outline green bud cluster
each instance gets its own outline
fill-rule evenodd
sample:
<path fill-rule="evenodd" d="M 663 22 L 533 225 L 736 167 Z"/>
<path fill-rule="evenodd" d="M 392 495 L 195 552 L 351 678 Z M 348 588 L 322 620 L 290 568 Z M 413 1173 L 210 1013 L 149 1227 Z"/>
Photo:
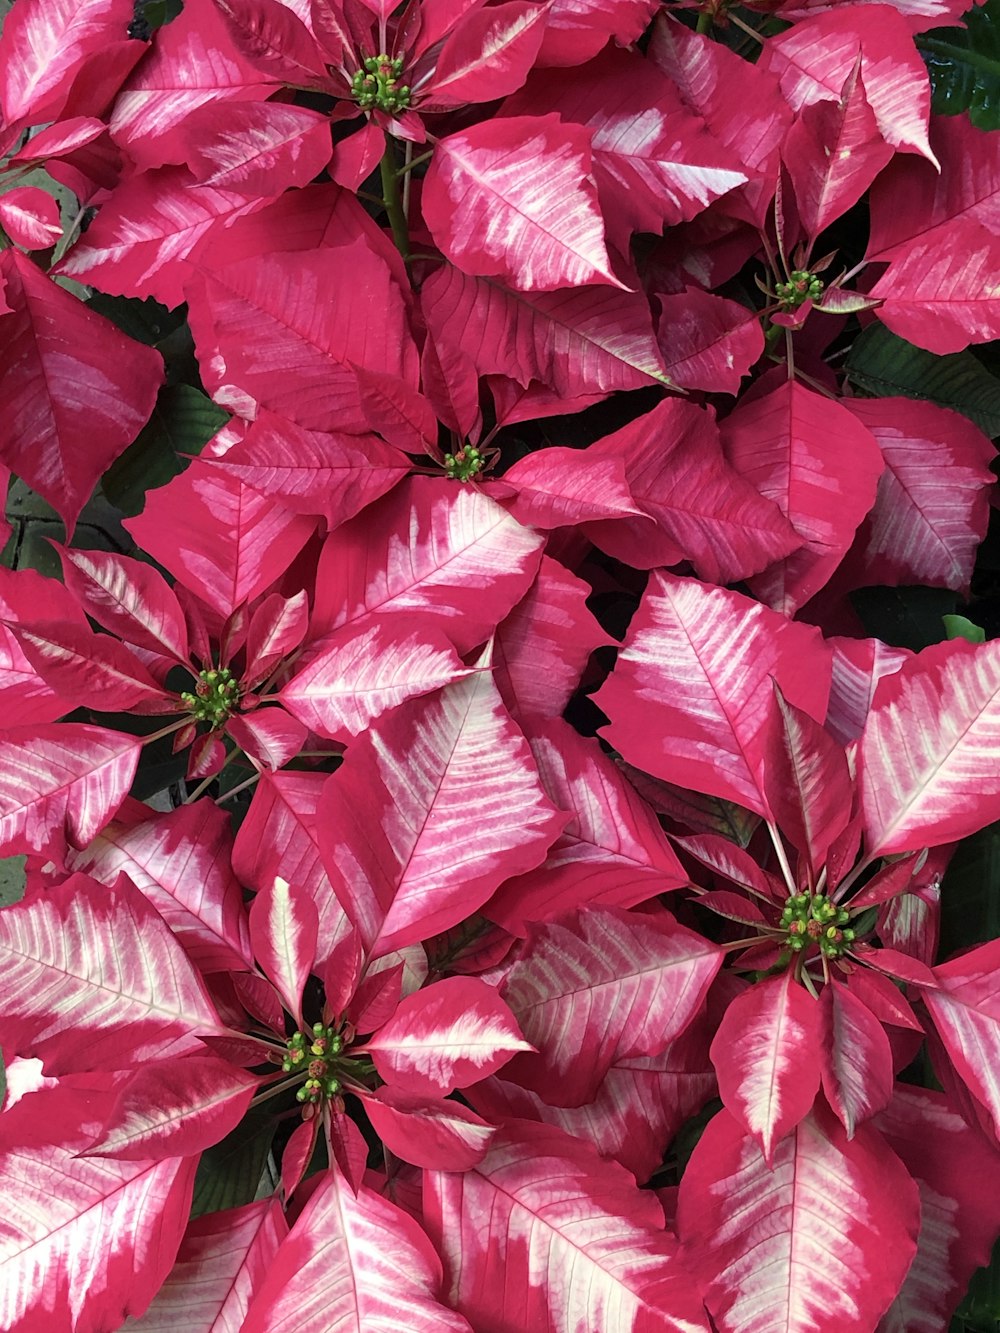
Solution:
<path fill-rule="evenodd" d="M 203 669 L 199 672 L 198 681 L 193 692 L 183 692 L 179 697 L 197 722 L 207 723 L 214 729 L 223 726 L 235 709 L 241 696 L 241 689 L 231 670 L 226 667 Z"/>
<path fill-rule="evenodd" d="M 282 1061 L 283 1072 L 301 1072 L 307 1075 L 303 1084 L 296 1092 L 296 1099 L 301 1103 L 317 1103 L 326 1098 L 336 1097 L 342 1091 L 342 1083 L 335 1070 L 345 1046 L 343 1038 L 336 1029 L 317 1022 L 312 1025 L 311 1033 L 296 1032 L 287 1042 L 287 1052 Z"/>
<path fill-rule="evenodd" d="M 855 938 L 855 931 L 849 927 L 850 913 L 832 902 L 823 894 L 812 895 L 804 893 L 788 897 L 780 919 L 780 926 L 786 933 L 784 947 L 793 953 L 798 953 L 815 944 L 825 956 L 833 958 L 839 957 L 849 949 Z"/>
<path fill-rule="evenodd" d="M 365 59 L 363 69 L 354 74 L 351 86 L 353 95 L 361 108 L 365 110 L 379 109 L 390 114 L 406 109 L 410 103 L 410 88 L 406 85 L 400 86 L 398 82 L 404 63 L 400 58 L 391 59 L 386 53 L 376 56 Z"/>
<path fill-rule="evenodd" d="M 485 465 L 485 459 L 483 455 L 476 447 L 470 445 L 462 448 L 453 454 L 446 454 L 443 461 L 446 475 L 450 478 L 465 482 L 473 479 L 480 475 Z"/>
<path fill-rule="evenodd" d="M 787 308 L 795 308 L 804 304 L 806 300 L 817 300 L 824 289 L 824 283 L 817 277 L 807 271 L 797 270 L 791 273 L 789 281 L 776 283 L 775 292 L 780 302 Z"/>

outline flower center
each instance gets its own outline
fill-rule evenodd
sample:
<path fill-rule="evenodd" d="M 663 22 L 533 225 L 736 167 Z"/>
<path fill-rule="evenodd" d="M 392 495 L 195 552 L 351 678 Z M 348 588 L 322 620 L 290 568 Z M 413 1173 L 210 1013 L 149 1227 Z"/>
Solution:
<path fill-rule="evenodd" d="M 400 86 L 399 81 L 404 62 L 399 58 L 391 59 L 385 53 L 365 59 L 363 69 L 354 74 L 351 86 L 353 95 L 363 110 L 379 109 L 385 112 L 394 113 L 406 109 L 410 103 L 410 88 L 406 85 Z"/>
<path fill-rule="evenodd" d="M 234 711 L 241 696 L 241 689 L 231 670 L 226 667 L 205 669 L 199 672 L 194 692 L 183 692 L 179 697 L 197 722 L 207 723 L 214 729 L 222 727 Z"/>
<path fill-rule="evenodd" d="M 791 274 L 788 282 L 778 282 L 775 287 L 776 296 L 785 309 L 796 309 L 808 300 L 817 300 L 825 286 L 820 279 L 807 271 L 795 270 Z"/>
<path fill-rule="evenodd" d="M 485 465 L 484 455 L 475 447 L 470 445 L 462 448 L 453 454 L 446 454 L 443 461 L 446 475 L 450 478 L 465 482 L 473 479 L 481 474 Z"/>
<path fill-rule="evenodd" d="M 304 1114 L 312 1114 L 306 1108 L 315 1107 L 323 1101 L 337 1098 L 343 1091 L 345 1078 L 361 1083 L 371 1071 L 371 1062 L 358 1058 L 352 1059 L 344 1053 L 352 1039 L 350 1030 L 346 1033 L 336 1026 L 315 1022 L 309 1032 L 296 1032 L 286 1042 L 287 1050 L 282 1062 L 282 1070 L 287 1073 L 301 1072 L 305 1077 L 302 1085 L 296 1092 L 296 1099 L 304 1105 Z"/>
<path fill-rule="evenodd" d="M 784 947 L 793 953 L 799 953 L 812 944 L 816 945 L 825 956 L 835 958 L 847 952 L 855 938 L 855 931 L 849 928 L 850 913 L 845 908 L 839 908 L 825 895 L 797 894 L 788 898 L 780 919 L 780 926 L 786 932 Z"/>

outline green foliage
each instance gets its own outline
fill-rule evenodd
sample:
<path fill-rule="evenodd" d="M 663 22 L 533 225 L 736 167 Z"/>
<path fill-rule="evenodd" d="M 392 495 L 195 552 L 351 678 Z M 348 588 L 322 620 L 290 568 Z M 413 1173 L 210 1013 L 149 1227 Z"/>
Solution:
<path fill-rule="evenodd" d="M 166 484 L 183 470 L 183 456 L 197 455 L 205 444 L 228 419 L 228 415 L 198 389 L 186 384 L 164 386 L 159 395 L 152 416 L 137 438 L 106 473 L 103 483 L 105 494 L 124 515 L 132 516 L 142 512 L 147 491 Z"/>
<path fill-rule="evenodd" d="M 876 587 L 860 589 L 851 594 L 851 600 L 864 626 L 866 634 L 876 637 L 891 645 L 919 651 L 943 639 L 942 619 L 957 612 L 957 595 L 949 590 L 917 586 L 905 587 Z"/>
<path fill-rule="evenodd" d="M 994 130 L 1000 128 L 1000 0 L 988 0 L 985 4 L 973 8 L 964 16 L 965 27 L 941 28 L 917 37 L 916 41 L 927 65 L 933 89 L 932 110 L 938 114 L 955 114 L 968 111 L 973 124 L 983 129 Z"/>
<path fill-rule="evenodd" d="M 980 644 L 986 641 L 985 629 L 961 615 L 947 614 L 942 617 L 947 640 L 952 640 L 962 638 L 973 644 Z"/>
<path fill-rule="evenodd" d="M 994 1248 L 991 1265 L 978 1271 L 971 1281 L 967 1294 L 951 1324 L 951 1333 L 995 1333 L 1000 1326 L 1000 1241 Z"/>
<path fill-rule="evenodd" d="M 941 941 L 939 956 L 945 959 L 959 950 L 975 946 L 1000 937 L 1000 823 L 994 823 L 966 839 L 957 848 L 943 880 L 941 900 Z"/>
<path fill-rule="evenodd" d="M 276 1127 L 273 1117 L 266 1106 L 250 1111 L 239 1125 L 219 1143 L 203 1151 L 196 1175 L 191 1210 L 191 1217 L 242 1205 L 254 1201 L 260 1189 L 263 1196 L 272 1193 L 278 1183 L 269 1154 Z"/>
<path fill-rule="evenodd" d="M 881 324 L 873 324 L 856 339 L 846 363 L 848 378 L 856 388 L 873 397 L 902 396 L 930 401 L 963 413 L 991 437 L 1000 436 L 1000 379 L 990 373 L 970 351 L 941 356 L 920 349 L 891 333 Z"/>

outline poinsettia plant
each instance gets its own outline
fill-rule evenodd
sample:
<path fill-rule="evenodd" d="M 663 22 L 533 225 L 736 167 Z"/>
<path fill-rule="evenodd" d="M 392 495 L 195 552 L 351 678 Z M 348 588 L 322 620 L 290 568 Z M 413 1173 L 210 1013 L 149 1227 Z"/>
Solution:
<path fill-rule="evenodd" d="M 991 564 L 1000 307 L 1000 130 L 934 112 L 924 53 L 963 27 L 963 0 L 701 0 L 13 0 L 0 39 L 0 466 L 12 496 L 0 596 L 0 856 L 24 858 L 24 896 L 1 912 L 0 1325 L 14 1332 L 371 1330 L 590 1333 L 656 1330 L 913 1333 L 944 1331 L 1000 1231 L 1000 944 L 997 930 L 953 938 L 949 869 L 957 845 L 1000 818 L 1000 650 L 977 595 Z M 959 616 L 917 636 L 865 621 L 865 608 L 918 592 Z M 25 495 L 61 520 L 45 554 L 23 524 Z"/>

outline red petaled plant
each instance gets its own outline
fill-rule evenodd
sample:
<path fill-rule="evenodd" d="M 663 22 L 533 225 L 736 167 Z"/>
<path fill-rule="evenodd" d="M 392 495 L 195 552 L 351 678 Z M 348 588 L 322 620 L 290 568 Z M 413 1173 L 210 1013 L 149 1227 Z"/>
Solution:
<path fill-rule="evenodd" d="M 60 579 L 11 558 L 0 572 L 0 854 L 27 856 L 25 897 L 1 912 L 3 1104 L 0 1110 L 0 1326 L 14 1333 L 243 1332 L 574 1333 L 937 1333 L 948 1322 L 1000 1229 L 1000 940 L 947 957 L 939 950 L 941 885 L 955 843 L 1000 817 L 1000 646 L 954 638 L 914 652 L 866 636 L 850 594 L 914 584 L 967 596 L 990 511 L 994 448 L 979 424 L 922 394 L 864 397 L 849 370 L 878 338 L 933 360 L 1000 337 L 1000 134 L 934 115 L 915 35 L 961 19 L 961 0 L 667 4 L 625 0 L 14 0 L 0 37 L 0 463 L 61 516 Z M 141 478 L 114 550 L 91 549 L 82 519 L 98 482 L 113 499 L 124 474 Z"/>

